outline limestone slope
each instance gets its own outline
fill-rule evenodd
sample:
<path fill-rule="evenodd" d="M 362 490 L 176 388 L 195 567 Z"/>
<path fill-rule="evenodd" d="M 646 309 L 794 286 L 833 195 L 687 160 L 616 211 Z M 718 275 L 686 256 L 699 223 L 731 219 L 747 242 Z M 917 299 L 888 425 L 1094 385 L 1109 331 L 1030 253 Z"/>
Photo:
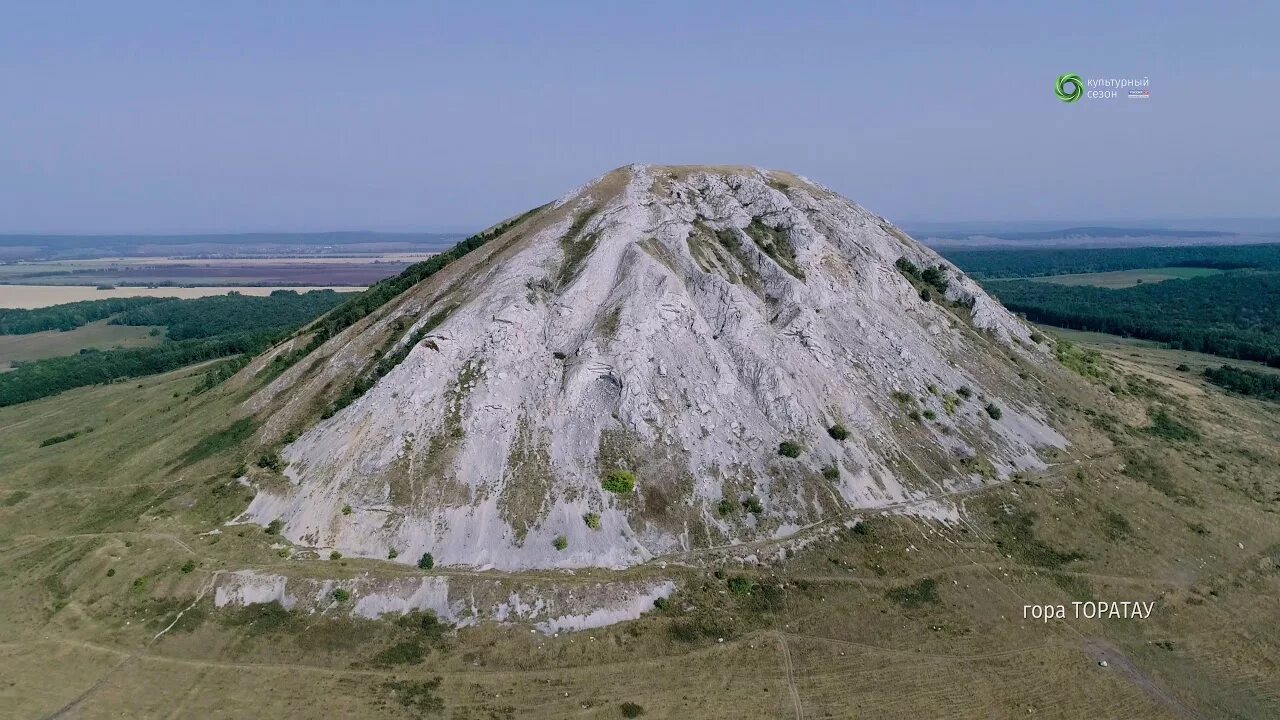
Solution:
<path fill-rule="evenodd" d="M 248 405 L 277 434 L 297 423 L 305 408 L 381 357 L 395 364 L 352 403 L 310 425 L 282 449 L 285 481 L 263 485 L 242 520 L 283 523 L 282 533 L 295 542 L 355 555 L 413 561 L 429 551 L 437 564 L 501 568 L 627 566 L 677 551 L 785 536 L 855 509 L 919 500 L 1041 465 L 1038 450 L 1066 443 L 1050 424 L 1027 369 L 1049 361 L 1023 324 L 956 269 L 879 217 L 818 185 L 790 174 L 748 168 L 628 166 L 607 174 L 500 232 L 478 251 L 336 336 L 260 392 Z M 601 481 L 618 469 L 635 476 L 632 492 L 610 492 Z M 798 445 L 798 458 L 779 453 L 782 442 Z M 849 435 L 839 440 L 828 430 L 839 424 Z"/>

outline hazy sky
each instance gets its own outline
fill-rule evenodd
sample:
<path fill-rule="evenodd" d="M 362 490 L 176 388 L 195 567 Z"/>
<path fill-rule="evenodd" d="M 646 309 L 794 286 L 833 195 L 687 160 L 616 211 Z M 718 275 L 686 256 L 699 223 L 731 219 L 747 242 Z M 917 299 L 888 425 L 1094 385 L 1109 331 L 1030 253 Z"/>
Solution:
<path fill-rule="evenodd" d="M 59 2 L 0 3 L 0 232 L 147 232 L 358 229 L 417 230 L 484 225 L 553 198 L 608 169 L 632 162 L 749 164 L 790 169 L 820 181 L 892 220 L 1023 220 L 1280 215 L 1280 50 L 1280 3 L 981 3 L 975 12 L 953 3 L 749 2 L 521 2 Z M 1151 100 L 1058 102 L 1053 78 L 1068 71 L 1091 77 L 1149 77 Z"/>

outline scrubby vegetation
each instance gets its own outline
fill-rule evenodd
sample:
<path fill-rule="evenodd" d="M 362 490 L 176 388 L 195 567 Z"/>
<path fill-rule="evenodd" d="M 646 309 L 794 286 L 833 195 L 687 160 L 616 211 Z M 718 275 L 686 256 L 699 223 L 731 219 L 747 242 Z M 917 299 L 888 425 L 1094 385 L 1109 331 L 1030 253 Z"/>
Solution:
<path fill-rule="evenodd" d="M 1205 368 L 1204 375 L 1210 382 L 1233 392 L 1268 400 L 1280 401 L 1280 375 L 1224 365 L 1218 368 Z"/>
<path fill-rule="evenodd" d="M 1195 429 L 1173 418 L 1165 408 L 1159 408 L 1149 412 L 1150 424 L 1146 429 L 1148 433 L 1167 440 L 1182 442 L 1198 440 L 1200 436 Z"/>
<path fill-rule="evenodd" d="M 778 449 L 778 454 L 785 457 L 792 458 L 798 458 L 802 451 L 802 447 L 798 443 L 791 441 L 784 441 L 779 444 Z"/>
<path fill-rule="evenodd" d="M 601 522 L 601 518 L 598 513 L 590 512 L 583 515 L 584 522 L 588 528 L 594 530 L 599 529 Z"/>
<path fill-rule="evenodd" d="M 931 578 L 925 578 L 917 582 L 909 585 L 889 589 L 886 593 L 886 597 L 904 607 L 916 607 L 926 604 L 939 603 L 936 586 L 936 581 Z"/>
<path fill-rule="evenodd" d="M 635 485 L 635 477 L 631 472 L 619 469 L 610 471 L 602 481 L 601 486 L 606 490 L 618 494 L 623 494 L 633 492 Z"/>
<path fill-rule="evenodd" d="M 81 435 L 84 431 L 80 430 L 76 430 L 45 439 L 40 442 L 40 447 L 46 447 L 71 440 Z"/>

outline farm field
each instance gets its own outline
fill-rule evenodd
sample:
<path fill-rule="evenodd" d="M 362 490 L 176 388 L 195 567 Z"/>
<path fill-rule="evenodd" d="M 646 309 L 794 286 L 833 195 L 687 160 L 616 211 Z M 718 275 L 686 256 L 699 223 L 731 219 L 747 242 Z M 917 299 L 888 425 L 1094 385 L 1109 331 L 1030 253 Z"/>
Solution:
<path fill-rule="evenodd" d="M 277 286 L 365 286 L 398 273 L 410 264 L 428 258 L 431 254 L 410 254 L 399 253 L 387 256 L 291 258 L 277 257 L 243 259 L 125 258 L 0 264 L 0 283 L 24 285 L 117 285 L 140 286 L 150 285 Z"/>
<path fill-rule="evenodd" d="M 143 296 L 152 297 L 170 297 L 186 299 L 222 295 L 232 292 L 238 292 L 245 295 L 266 296 L 277 290 L 291 290 L 301 293 L 317 290 L 331 289 L 340 292 L 357 292 L 365 290 L 364 286 L 233 286 L 173 287 L 118 287 L 102 290 L 89 286 L 25 285 L 0 285 L 0 308 L 14 308 L 31 309 L 79 301 Z"/>
<path fill-rule="evenodd" d="M 160 333 L 153 333 L 154 327 L 111 325 L 103 319 L 69 331 L 47 331 L 23 335 L 0 335 L 0 371 L 9 370 L 13 363 L 74 354 L 85 348 L 104 350 L 119 347 L 140 347 L 158 345 L 163 339 Z"/>
<path fill-rule="evenodd" d="M 1222 270 L 1210 268 L 1180 267 L 1162 267 L 1117 271 L 1060 275 L 1026 278 L 1037 281 L 1072 286 L 1090 286 L 1106 288 L 1126 288 L 1146 283 L 1159 283 L 1167 280 L 1195 278 L 1221 274 Z"/>

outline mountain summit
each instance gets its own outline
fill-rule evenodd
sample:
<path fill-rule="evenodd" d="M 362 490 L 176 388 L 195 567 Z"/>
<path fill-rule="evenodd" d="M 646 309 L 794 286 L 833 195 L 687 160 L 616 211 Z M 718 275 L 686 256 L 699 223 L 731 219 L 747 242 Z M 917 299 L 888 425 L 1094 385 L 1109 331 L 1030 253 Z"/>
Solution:
<path fill-rule="evenodd" d="M 279 474 L 253 473 L 259 491 L 242 520 L 276 525 L 293 542 L 348 554 L 413 562 L 429 552 L 436 564 L 500 568 L 627 566 L 669 553 L 784 537 L 820 523 L 843 523 L 863 508 L 898 506 L 910 511 L 950 515 L 944 497 L 1042 463 L 1037 451 L 1066 442 L 1051 426 L 1029 369 L 1049 361 L 1027 327 L 950 264 L 877 216 L 813 182 L 789 173 L 742 167 L 632 165 L 608 173 L 554 202 L 479 234 L 439 263 L 373 287 L 356 310 L 343 308 L 247 367 L 247 374 L 288 366 L 244 407 L 262 421 L 262 436 L 280 443 Z"/>

